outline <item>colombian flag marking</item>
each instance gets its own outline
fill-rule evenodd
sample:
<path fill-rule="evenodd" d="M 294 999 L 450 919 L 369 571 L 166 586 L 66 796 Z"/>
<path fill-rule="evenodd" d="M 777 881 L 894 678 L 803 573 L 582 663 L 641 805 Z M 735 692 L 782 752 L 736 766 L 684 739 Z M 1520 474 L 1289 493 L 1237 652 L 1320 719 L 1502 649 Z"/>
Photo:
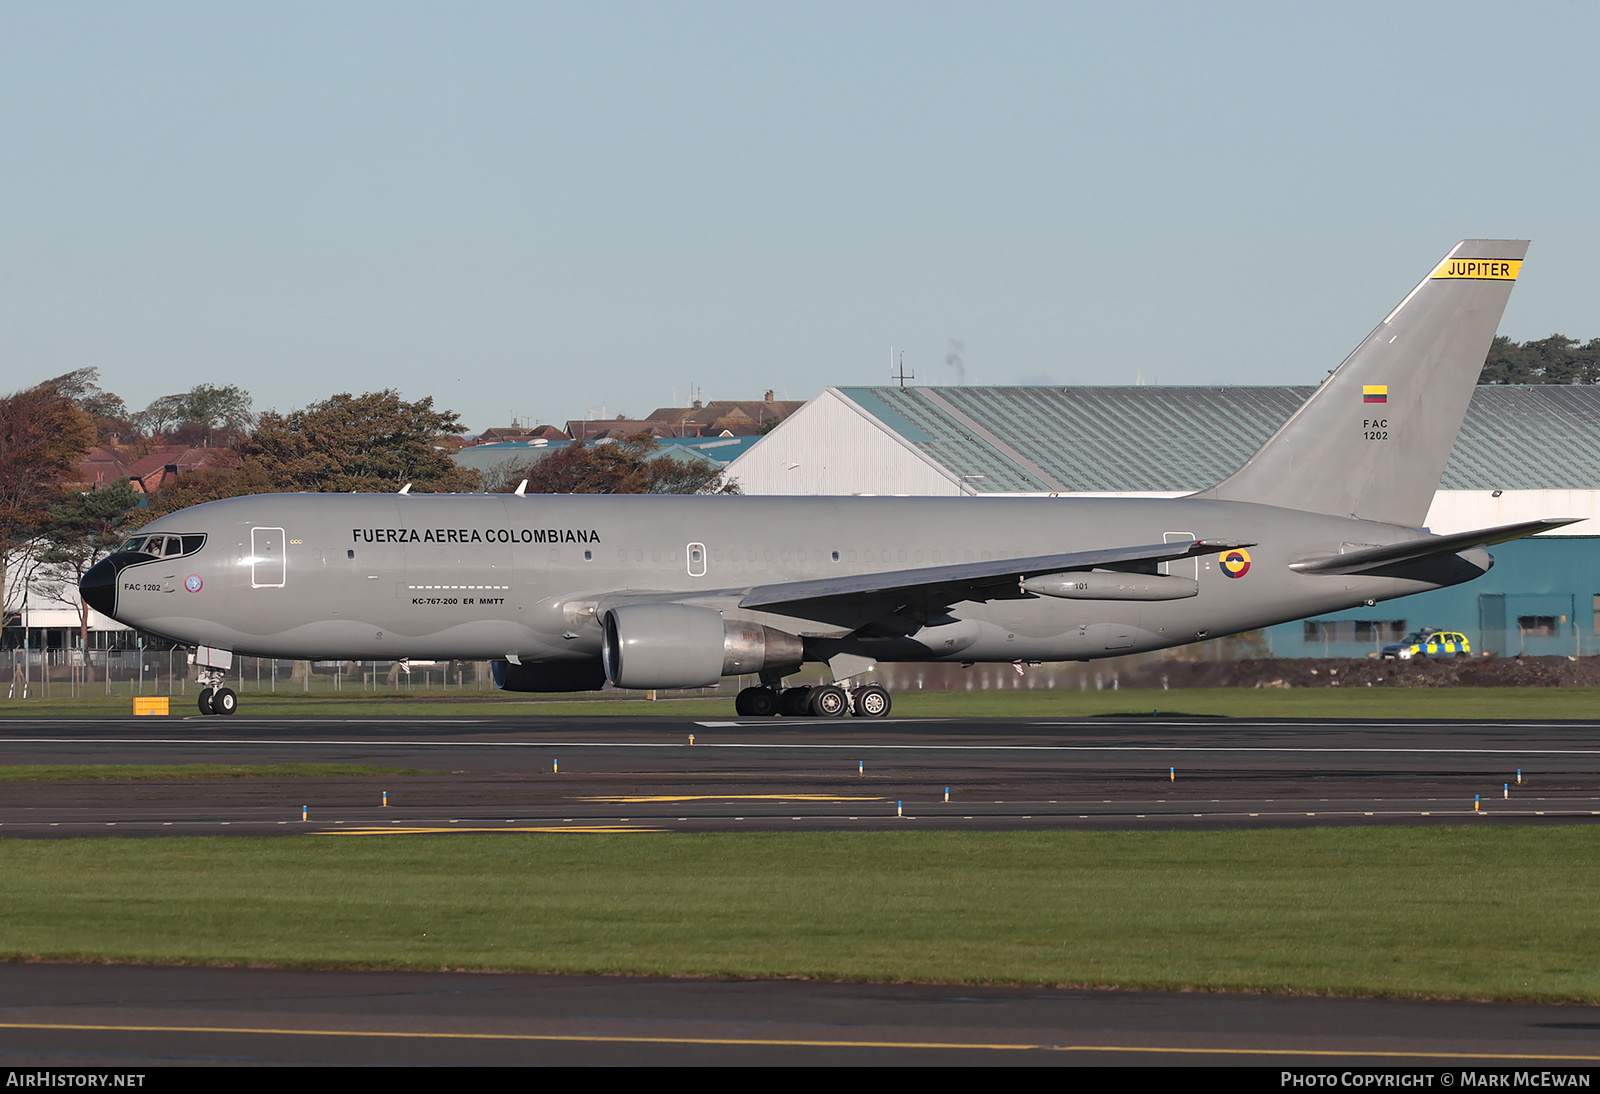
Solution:
<path fill-rule="evenodd" d="M 1251 564 L 1249 552 L 1241 548 L 1225 551 L 1221 557 L 1221 565 L 1224 573 L 1231 578 L 1241 578 L 1249 571 Z"/>
<path fill-rule="evenodd" d="M 1362 391 L 1363 403 L 1386 403 L 1388 394 L 1387 385 L 1364 385 Z"/>

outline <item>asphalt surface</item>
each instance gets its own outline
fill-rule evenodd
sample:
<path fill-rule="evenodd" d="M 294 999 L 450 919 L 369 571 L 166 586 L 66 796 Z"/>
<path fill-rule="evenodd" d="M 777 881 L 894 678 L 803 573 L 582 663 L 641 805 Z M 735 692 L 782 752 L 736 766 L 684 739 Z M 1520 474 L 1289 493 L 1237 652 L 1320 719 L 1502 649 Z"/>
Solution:
<path fill-rule="evenodd" d="M 528 1064 L 601 1065 L 1221 1065 L 1516 1068 L 1521 1071 L 1594 1067 L 1600 1060 L 1600 1008 L 1253 996 L 767 981 L 674 980 L 482 974 L 213 969 L 0 964 L 0 1067 L 145 1069 L 182 1065 L 357 1065 Z"/>
<path fill-rule="evenodd" d="M 705 831 L 923 829 L 1188 829 L 1345 824 L 1592 823 L 1600 818 L 1600 723 L 1243 721 L 1164 719 L 843 721 L 698 719 L 666 717 L 330 720 L 238 718 L 0 721 L 0 764 L 354 763 L 426 772 L 390 776 L 0 783 L 0 835 L 19 837 L 562 829 Z"/>
<path fill-rule="evenodd" d="M 702 718 L 264 719 L 6 719 L 0 723 L 0 764 L 355 763 L 430 772 L 390 776 L 0 783 L 0 837 L 38 837 L 582 830 L 751 831 L 957 829 L 1212 829 L 1254 826 L 1464 823 L 1593 823 L 1600 819 L 1600 723 L 1231 721 L 1194 719 L 759 721 Z M 146 1068 L 186 1064 L 1097 1064 L 1591 1068 L 1600 1061 L 1600 1008 L 995 988 L 502 975 L 0 964 L 0 1067 Z"/>

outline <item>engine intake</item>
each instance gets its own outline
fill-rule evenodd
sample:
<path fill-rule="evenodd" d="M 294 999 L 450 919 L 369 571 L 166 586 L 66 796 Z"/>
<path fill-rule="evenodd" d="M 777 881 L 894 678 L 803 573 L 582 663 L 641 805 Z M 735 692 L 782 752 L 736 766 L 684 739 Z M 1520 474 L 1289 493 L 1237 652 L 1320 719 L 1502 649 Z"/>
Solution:
<path fill-rule="evenodd" d="M 725 620 L 716 610 L 682 604 L 639 604 L 621 606 L 604 612 L 602 659 L 606 677 L 616 687 L 633 689 L 686 688 L 715 685 L 725 675 L 798 669 L 803 659 L 803 642 L 799 637 L 755 623 Z"/>

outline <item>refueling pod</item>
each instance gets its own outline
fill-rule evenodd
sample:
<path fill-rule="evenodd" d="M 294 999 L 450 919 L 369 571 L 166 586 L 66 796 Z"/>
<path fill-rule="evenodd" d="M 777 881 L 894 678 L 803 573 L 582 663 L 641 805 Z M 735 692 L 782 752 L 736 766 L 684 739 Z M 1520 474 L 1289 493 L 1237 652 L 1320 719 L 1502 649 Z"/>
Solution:
<path fill-rule="evenodd" d="M 1171 576 L 1105 571 L 1087 571 L 1050 574 L 1027 578 L 1021 582 L 1021 590 L 1047 596 L 1068 599 L 1119 601 L 1160 601 L 1180 599 L 1197 596 L 1199 583 L 1193 579 Z"/>
<path fill-rule="evenodd" d="M 602 658 L 606 677 L 615 687 L 632 689 L 687 688 L 715 685 L 723 676 L 758 673 L 786 674 L 799 668 L 803 659 L 803 639 L 753 622 L 727 620 L 713 609 L 681 604 L 650 603 L 618 606 L 604 612 Z"/>

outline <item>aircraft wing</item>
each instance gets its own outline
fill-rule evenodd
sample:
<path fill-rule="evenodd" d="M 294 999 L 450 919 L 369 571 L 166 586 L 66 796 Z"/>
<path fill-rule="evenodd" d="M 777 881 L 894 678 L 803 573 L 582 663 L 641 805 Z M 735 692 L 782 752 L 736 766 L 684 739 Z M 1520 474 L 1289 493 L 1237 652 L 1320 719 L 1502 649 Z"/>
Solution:
<path fill-rule="evenodd" d="M 1582 518 L 1548 518 L 1442 536 L 1429 536 L 1388 545 L 1367 548 L 1342 554 L 1299 561 L 1291 564 L 1289 569 L 1308 574 L 1338 575 L 1365 572 L 1384 566 L 1511 541 L 1579 522 Z"/>
<path fill-rule="evenodd" d="M 761 608 L 848 597 L 889 598 L 934 597 L 950 599 L 988 599 L 993 589 L 1017 586 L 1021 579 L 1050 573 L 1158 563 L 1254 545 L 1242 542 L 1217 540 L 1187 540 L 1175 542 L 937 566 L 762 585 L 749 590 L 738 603 L 741 608 Z"/>

